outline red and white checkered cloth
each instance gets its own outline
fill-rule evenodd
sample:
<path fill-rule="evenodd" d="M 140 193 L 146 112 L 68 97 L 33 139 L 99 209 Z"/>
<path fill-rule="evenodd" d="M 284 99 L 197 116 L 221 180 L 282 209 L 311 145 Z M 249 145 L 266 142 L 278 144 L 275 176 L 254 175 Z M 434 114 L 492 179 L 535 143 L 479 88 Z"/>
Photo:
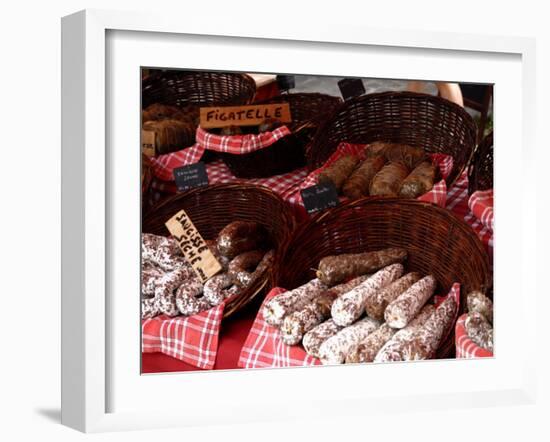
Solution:
<path fill-rule="evenodd" d="M 301 345 L 289 346 L 283 343 L 280 337 L 278 329 L 267 324 L 265 321 L 262 313 L 265 302 L 287 290 L 280 288 L 274 288 L 269 292 L 264 301 L 252 326 L 248 336 L 241 350 L 238 366 L 242 368 L 264 368 L 285 367 L 308 366 L 321 365 L 320 360 L 307 354 Z M 447 295 L 442 297 L 436 296 L 435 300 L 437 305 L 447 297 L 451 295 L 460 306 L 460 285 L 455 283 Z M 452 331 L 453 327 L 451 327 L 443 338 L 443 341 Z"/>
<path fill-rule="evenodd" d="M 469 224 L 478 236 L 484 245 L 492 263 L 493 255 L 493 230 L 486 227 L 470 210 L 468 206 L 468 180 L 466 170 L 449 191 L 447 195 L 447 204 L 446 208 L 459 217 L 465 220 L 467 224 Z"/>
<path fill-rule="evenodd" d="M 455 335 L 456 357 L 459 358 L 493 357 L 493 353 L 490 351 L 478 346 L 468 336 L 465 329 L 465 321 L 468 315 L 469 314 L 462 314 L 459 318 L 456 324 L 455 331 Z"/>
<path fill-rule="evenodd" d="M 174 179 L 173 174 L 174 169 L 183 166 L 196 163 L 202 158 L 205 150 L 209 150 L 234 154 L 247 154 L 270 146 L 282 138 L 291 134 L 291 131 L 285 126 L 281 126 L 274 130 L 256 135 L 252 134 L 242 135 L 223 136 L 211 134 L 198 126 L 196 136 L 196 144 L 188 148 L 164 155 L 157 156 L 151 159 L 153 173 L 158 178 L 165 181 L 170 181 Z"/>
<path fill-rule="evenodd" d="M 343 142 L 338 145 L 336 150 L 326 162 L 323 166 L 311 172 L 305 179 L 297 190 L 288 198 L 288 202 L 294 207 L 297 212 L 304 212 L 303 202 L 300 191 L 316 184 L 320 173 L 344 155 L 352 155 L 357 157 L 361 160 L 364 160 L 366 156 L 365 144 L 352 144 Z M 432 162 L 437 165 L 444 179 L 435 184 L 431 190 L 417 199 L 421 201 L 431 202 L 439 205 L 445 208 L 447 189 L 445 180 L 451 172 L 453 165 L 453 160 L 452 156 L 441 154 L 430 154 Z M 348 200 L 345 196 L 339 199 L 343 202 Z"/>
<path fill-rule="evenodd" d="M 218 342 L 225 304 L 230 300 L 228 299 L 219 305 L 195 315 L 187 317 L 182 316 L 172 317 L 161 315 L 154 318 L 142 320 L 142 352 L 147 353 L 160 352 L 202 369 L 212 369 L 216 361 Z"/>
<path fill-rule="evenodd" d="M 472 194 L 468 202 L 468 205 L 471 211 L 484 226 L 492 231 L 494 227 L 493 197 L 493 189 L 483 191 L 477 191 Z"/>

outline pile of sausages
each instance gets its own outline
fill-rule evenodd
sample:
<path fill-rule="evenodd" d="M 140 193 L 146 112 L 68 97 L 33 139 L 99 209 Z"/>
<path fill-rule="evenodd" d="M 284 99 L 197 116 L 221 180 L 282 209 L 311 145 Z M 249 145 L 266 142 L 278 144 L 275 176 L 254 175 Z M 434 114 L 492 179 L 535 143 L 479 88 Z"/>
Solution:
<path fill-rule="evenodd" d="M 403 262 L 407 259 L 406 249 L 390 248 L 373 252 L 327 256 L 320 261 L 316 278 L 301 286 L 272 298 L 265 304 L 262 312 L 264 319 L 268 324 L 279 328 L 281 340 L 288 345 L 302 344 L 307 353 L 320 359 L 323 364 L 331 364 L 419 360 L 432 358 L 456 318 L 457 306 L 453 298 L 449 297 L 436 307 L 428 303 L 435 291 L 437 283 L 432 275 L 422 276 L 415 272 L 404 274 Z"/>
<path fill-rule="evenodd" d="M 224 227 L 215 240 L 206 240 L 207 244 L 222 268 L 221 272 L 213 276 L 203 284 L 189 263 L 183 255 L 175 238 L 142 233 L 141 310 L 142 320 L 163 314 L 171 317 L 181 315 L 188 316 L 196 314 L 220 304 L 231 296 L 241 293 L 261 278 L 272 264 L 274 256 L 273 250 L 265 250 L 268 240 L 266 231 L 257 223 L 245 221 L 236 221 Z"/>
<path fill-rule="evenodd" d="M 467 294 L 467 302 L 468 314 L 464 323 L 466 332 L 469 338 L 477 345 L 489 351 L 493 352 L 493 304 L 491 300 L 481 292 L 475 291 Z"/>

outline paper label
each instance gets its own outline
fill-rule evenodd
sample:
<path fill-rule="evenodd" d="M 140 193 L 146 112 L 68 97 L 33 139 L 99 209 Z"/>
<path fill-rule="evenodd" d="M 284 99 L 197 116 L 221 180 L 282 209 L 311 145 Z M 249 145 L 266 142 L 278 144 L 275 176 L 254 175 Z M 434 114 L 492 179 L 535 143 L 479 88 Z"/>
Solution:
<path fill-rule="evenodd" d="M 210 128 L 217 128 L 231 126 L 246 126 L 259 125 L 267 120 L 275 120 L 283 123 L 287 123 L 292 121 L 289 104 L 287 103 L 282 103 L 278 104 L 220 107 L 204 107 L 200 109 L 200 126 L 205 129 Z"/>
<path fill-rule="evenodd" d="M 141 133 L 141 137 L 142 151 L 146 156 L 151 157 L 155 156 L 156 152 L 155 142 L 156 138 L 156 134 L 154 131 L 142 130 Z"/>
<path fill-rule="evenodd" d="M 168 220 L 165 224 L 172 235 L 177 241 L 186 259 L 191 265 L 203 283 L 223 269 L 222 268 L 187 214 L 184 210 L 180 210 L 178 213 Z"/>

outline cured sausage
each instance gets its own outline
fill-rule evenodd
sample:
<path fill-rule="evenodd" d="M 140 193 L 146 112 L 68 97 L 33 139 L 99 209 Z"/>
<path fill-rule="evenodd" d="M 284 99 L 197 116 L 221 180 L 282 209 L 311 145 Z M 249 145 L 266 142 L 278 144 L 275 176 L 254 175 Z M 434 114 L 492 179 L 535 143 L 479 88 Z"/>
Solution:
<path fill-rule="evenodd" d="M 347 326 L 351 324 L 363 314 L 368 297 L 373 295 L 377 291 L 391 283 L 401 276 L 403 272 L 403 266 L 400 264 L 392 264 L 379 271 L 358 286 L 336 299 L 332 305 L 331 313 L 334 320 L 338 325 Z"/>
<path fill-rule="evenodd" d="M 391 264 L 398 263 L 402 263 L 407 257 L 407 250 L 399 248 L 389 248 L 381 250 L 363 253 L 335 255 L 322 258 L 319 264 L 319 268 L 316 274 L 319 279 L 324 283 L 329 286 L 337 284 L 351 278 L 374 272 Z"/>
<path fill-rule="evenodd" d="M 385 343 L 391 339 L 396 332 L 397 331 L 384 323 L 376 330 L 367 336 L 365 340 L 351 350 L 347 356 L 345 362 L 348 363 L 357 363 L 372 362 Z"/>
<path fill-rule="evenodd" d="M 374 177 L 372 180 L 369 192 L 370 196 L 379 196 L 396 197 L 399 192 L 401 184 L 409 173 L 409 171 L 406 166 L 399 162 L 391 162 L 383 167 Z"/>
<path fill-rule="evenodd" d="M 217 238 L 217 246 L 220 253 L 229 258 L 233 258 L 242 253 L 259 248 L 266 239 L 266 231 L 261 225 L 255 222 L 247 221 L 234 221 L 222 229 Z"/>
<path fill-rule="evenodd" d="M 321 184 L 332 183 L 339 192 L 346 180 L 353 171 L 359 161 L 359 159 L 351 155 L 345 155 L 334 162 L 320 173 L 318 179 L 318 183 Z"/>
<path fill-rule="evenodd" d="M 420 279 L 420 275 L 415 272 L 411 272 L 400 278 L 384 288 L 376 292 L 367 298 L 365 310 L 368 316 L 381 321 L 384 319 L 384 313 L 387 306 L 413 284 Z"/>
<path fill-rule="evenodd" d="M 343 187 L 343 194 L 347 197 L 353 200 L 369 195 L 369 189 L 374 176 L 381 170 L 385 163 L 385 159 L 382 155 L 368 158 L 360 164 L 346 181 Z"/>
<path fill-rule="evenodd" d="M 213 306 L 219 305 L 226 297 L 227 293 L 223 291 L 233 286 L 233 280 L 232 276 L 228 273 L 223 273 L 214 276 L 205 282 L 203 292 L 204 298 Z"/>
<path fill-rule="evenodd" d="M 389 326 L 396 328 L 403 328 L 417 315 L 424 305 L 434 293 L 437 283 L 435 279 L 432 275 L 428 275 L 415 283 L 388 305 L 384 314 L 385 319 Z"/>
<path fill-rule="evenodd" d="M 401 184 L 399 191 L 399 196 L 405 198 L 417 198 L 432 189 L 436 174 L 436 168 L 430 161 L 425 161 L 416 166 L 412 172 L 405 178 Z"/>
<path fill-rule="evenodd" d="M 276 326 L 280 326 L 285 316 L 304 307 L 309 302 L 328 287 L 318 279 L 314 279 L 309 282 L 293 290 L 281 294 L 269 300 L 264 306 L 262 311 L 264 319 L 269 325 Z"/>
<path fill-rule="evenodd" d="M 464 323 L 466 332 L 468 336 L 474 343 L 483 348 L 492 352 L 493 352 L 493 328 L 487 319 L 480 313 L 476 311 L 469 313 Z"/>
<path fill-rule="evenodd" d="M 468 293 L 467 298 L 467 308 L 469 313 L 477 312 L 481 314 L 492 324 L 493 322 L 493 303 L 489 298 L 479 291 Z"/>
<path fill-rule="evenodd" d="M 344 328 L 340 326 L 338 326 L 331 318 L 315 327 L 304 335 L 302 345 L 303 343 L 304 348 L 309 355 L 319 358 L 320 357 L 319 352 L 320 346 L 329 338 L 333 336 Z"/>
<path fill-rule="evenodd" d="M 402 360 L 402 351 L 407 342 L 409 342 L 413 337 L 416 330 L 425 323 L 435 310 L 435 306 L 429 304 L 424 306 L 420 312 L 406 327 L 399 330 L 392 337 L 380 350 L 375 357 L 374 362 L 385 362 Z"/>
<path fill-rule="evenodd" d="M 319 349 L 320 358 L 323 365 L 338 364 L 342 364 L 347 356 L 354 346 L 365 340 L 369 334 L 375 331 L 381 324 L 372 318 L 367 317 L 354 324 L 344 328 L 322 343 Z"/>

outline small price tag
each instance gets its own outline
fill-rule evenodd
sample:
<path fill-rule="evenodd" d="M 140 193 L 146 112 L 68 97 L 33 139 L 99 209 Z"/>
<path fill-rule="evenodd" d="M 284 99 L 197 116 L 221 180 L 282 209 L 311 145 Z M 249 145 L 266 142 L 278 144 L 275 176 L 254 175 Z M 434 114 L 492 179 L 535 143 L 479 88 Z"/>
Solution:
<path fill-rule="evenodd" d="M 339 204 L 339 197 L 336 189 L 332 183 L 328 183 L 324 184 L 320 184 L 312 186 L 302 190 L 301 194 L 306 210 L 309 214 L 312 214 L 325 209 L 335 207 Z"/>
<path fill-rule="evenodd" d="M 176 185 L 179 191 L 185 191 L 196 187 L 207 186 L 209 182 L 204 162 L 200 162 L 174 169 L 173 173 Z"/>
<path fill-rule="evenodd" d="M 364 86 L 362 79 L 358 78 L 346 78 L 339 81 L 338 85 L 344 100 L 347 100 L 354 97 L 363 95 L 366 92 Z"/>
<path fill-rule="evenodd" d="M 180 210 L 178 213 L 168 220 L 165 224 L 167 228 L 176 239 L 186 259 L 191 265 L 203 283 L 223 269 L 206 244 L 204 240 L 184 210 Z"/>
<path fill-rule="evenodd" d="M 278 87 L 281 91 L 284 91 L 295 88 L 295 76 L 289 75 L 277 75 L 276 78 L 277 83 Z"/>

